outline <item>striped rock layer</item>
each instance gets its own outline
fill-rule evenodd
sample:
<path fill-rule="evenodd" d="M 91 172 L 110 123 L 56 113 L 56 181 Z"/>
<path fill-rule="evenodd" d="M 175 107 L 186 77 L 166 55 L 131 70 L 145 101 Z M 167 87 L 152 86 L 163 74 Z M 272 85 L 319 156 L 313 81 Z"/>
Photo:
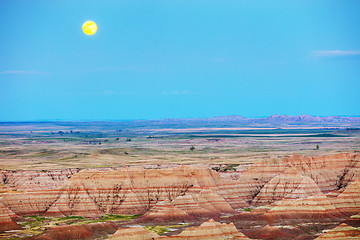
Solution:
<path fill-rule="evenodd" d="M 324 194 L 331 191 L 340 189 L 345 187 L 351 182 L 360 176 L 360 154 L 358 153 L 350 154 L 352 153 L 343 153 L 329 156 L 319 156 L 315 157 L 294 155 L 291 157 L 284 158 L 282 161 L 285 165 L 293 167 L 302 175 L 311 177 L 319 187 Z"/>
<path fill-rule="evenodd" d="M 305 222 L 310 222 L 315 221 L 319 222 L 324 221 L 329 221 L 329 219 L 339 219 L 344 217 L 335 207 L 327 197 L 323 194 L 321 195 L 317 195 L 306 198 L 293 200 L 281 200 L 268 207 L 270 208 L 265 214 L 269 220 L 270 223 L 275 222 L 282 221 L 288 219 L 293 219 L 294 221 Z"/>
<path fill-rule="evenodd" d="M 237 239 L 249 239 L 243 234 L 237 230 L 233 223 L 228 224 L 224 223 L 220 223 L 211 219 L 196 227 L 190 227 L 182 232 L 178 235 L 168 236 L 159 236 L 152 232 L 148 231 L 141 227 L 124 228 L 120 228 L 117 232 L 107 239 L 122 240 L 168 240 L 172 239 L 193 240 L 206 240 L 210 239 L 214 240 Z"/>
<path fill-rule="evenodd" d="M 346 223 L 351 226 L 356 227 L 360 227 L 360 214 L 356 214 L 358 215 L 354 215 L 347 219 L 345 222 Z"/>
<path fill-rule="evenodd" d="M 360 228 L 353 227 L 343 223 L 335 228 L 319 236 L 317 239 L 326 240 L 324 239 L 333 240 L 353 240 L 360 239 Z"/>
<path fill-rule="evenodd" d="M 30 191 L 22 193 L 9 193 L 3 194 L 0 200 L 7 207 L 19 215 L 30 215 L 39 214 L 52 216 L 77 215 L 89 217 L 94 217 L 109 213 L 114 214 L 143 214 L 159 203 L 166 200 L 179 205 L 180 209 L 194 216 L 199 215 L 195 208 L 200 207 L 210 215 L 234 212 L 231 200 L 221 194 L 231 195 L 231 189 L 225 193 L 220 188 L 225 185 L 231 185 L 232 183 L 221 179 L 218 173 L 205 167 L 183 166 L 177 168 L 157 169 L 130 168 L 101 170 L 97 169 L 84 170 L 75 174 L 62 185 L 60 189 L 41 191 Z M 242 207 L 249 206 L 244 202 L 235 201 L 236 205 Z"/>
<path fill-rule="evenodd" d="M 293 239 L 294 236 L 288 233 L 282 231 L 282 230 L 275 226 L 271 226 L 267 225 L 266 226 L 260 229 L 257 229 L 247 234 L 249 237 L 257 239 Z"/>
<path fill-rule="evenodd" d="M 275 202 L 282 199 L 296 199 L 309 197 L 314 195 L 318 195 L 322 194 L 321 190 L 312 178 L 298 174 L 294 168 L 290 168 L 286 171 L 278 175 L 273 178 L 261 189 L 259 193 L 252 201 L 252 205 L 264 205 Z"/>
<path fill-rule="evenodd" d="M 244 235 L 244 234 L 237 230 L 233 223 L 225 224 L 227 223 L 221 223 L 217 222 L 211 219 L 196 227 L 191 227 L 185 230 L 178 235 L 174 236 L 166 237 L 167 236 L 158 238 L 161 239 L 167 240 L 174 239 L 204 240 L 208 239 L 216 240 L 235 239 L 250 239 Z"/>
<path fill-rule="evenodd" d="M 66 169 L 64 170 L 44 170 L 40 171 L 26 170 L 0 170 L 0 184 L 2 184 L 4 188 L 13 189 L 24 192 L 29 191 L 37 191 L 57 189 L 61 187 L 66 180 L 79 171 L 79 169 Z"/>
<path fill-rule="evenodd" d="M 17 217 L 18 216 L 2 204 L 0 202 L 0 233 L 7 230 L 11 230 L 20 229 L 20 227 L 13 219 Z"/>
<path fill-rule="evenodd" d="M 352 215 L 356 214 L 360 212 L 360 178 L 357 178 L 354 182 L 350 183 L 341 194 L 340 194 L 335 198 L 331 199 L 332 202 L 335 207 L 341 212 L 346 215 Z"/>
<path fill-rule="evenodd" d="M 254 164 L 241 174 L 235 184 L 227 185 L 220 188 L 225 190 L 223 196 L 227 196 L 226 192 L 230 192 L 234 195 L 228 197 L 230 200 L 235 194 L 241 200 L 252 204 L 261 205 L 265 205 L 285 197 L 291 199 L 310 196 L 319 193 L 318 188 L 325 194 L 343 189 L 360 176 L 360 153 L 343 153 L 329 156 L 323 156 L 315 157 L 294 155 L 280 159 L 267 159 Z M 308 182 L 313 187 L 307 187 Z M 313 184 L 309 177 L 315 182 Z"/>
<path fill-rule="evenodd" d="M 301 223 L 308 222 L 324 222 L 339 221 L 359 212 L 360 212 L 360 180 L 356 179 L 346 187 L 344 191 L 335 198 L 330 198 L 323 194 L 312 195 L 308 197 L 295 199 L 291 198 L 284 198 L 266 206 L 258 208 L 247 214 L 246 219 L 254 218 L 259 220 L 264 219 L 268 221 L 271 224 L 275 222 L 288 222 L 288 221 Z M 233 218 L 243 219 L 241 216 Z"/>
<path fill-rule="evenodd" d="M 173 168 L 153 169 L 146 169 L 135 167 L 129 167 L 118 169 L 86 169 L 79 171 L 75 169 L 44 172 L 31 171 L 27 172 L 1 171 L 2 185 L 6 187 L 12 186 L 19 187 L 22 191 L 12 191 L 4 193 L 0 196 L 0 203 L 11 212 L 19 216 L 33 215 L 62 216 L 77 215 L 87 217 L 96 217 L 106 214 L 114 214 L 129 215 L 139 214 L 143 215 L 138 221 L 163 221 L 190 220 L 205 217 L 217 217 L 222 214 L 236 214 L 236 211 L 251 205 L 265 207 L 247 214 L 254 219 L 266 220 L 270 223 L 286 219 L 305 219 L 309 220 L 318 219 L 345 218 L 360 212 L 359 167 L 360 153 L 345 153 L 330 156 L 314 157 L 294 155 L 280 159 L 268 159 L 254 164 L 243 172 L 236 181 L 220 177 L 219 173 L 204 166 L 181 166 Z"/>
<path fill-rule="evenodd" d="M 107 239 L 118 240 L 151 240 L 158 239 L 159 237 L 156 233 L 146 230 L 142 227 L 133 227 L 129 228 L 120 228 L 112 235 Z"/>
<path fill-rule="evenodd" d="M 202 189 L 199 193 L 193 194 L 187 194 L 179 196 L 172 201 L 168 200 L 160 201 L 141 217 L 136 221 L 141 222 L 163 222 L 181 220 L 193 220 L 197 217 L 215 217 L 221 214 L 226 213 L 231 214 L 235 214 L 236 212 L 220 195 L 216 194 L 213 190 L 209 189 Z"/>

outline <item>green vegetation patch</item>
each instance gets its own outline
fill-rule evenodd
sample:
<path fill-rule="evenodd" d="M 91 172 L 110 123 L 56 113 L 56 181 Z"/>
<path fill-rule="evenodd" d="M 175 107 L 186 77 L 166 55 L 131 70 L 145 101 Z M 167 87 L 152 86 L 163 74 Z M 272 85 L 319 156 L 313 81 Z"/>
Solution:
<path fill-rule="evenodd" d="M 28 216 L 28 217 L 33 219 L 39 222 L 42 222 L 48 218 L 38 216 L 36 215 L 30 215 L 32 216 Z"/>
<path fill-rule="evenodd" d="M 62 217 L 57 219 L 61 221 L 63 220 L 67 220 L 80 219 L 86 219 L 84 217 L 80 216 L 65 216 L 67 217 Z"/>
<path fill-rule="evenodd" d="M 57 218 L 43 217 L 35 215 L 29 216 L 24 217 L 25 221 L 17 223 L 23 227 L 23 230 L 18 230 L 14 232 L 8 233 L 7 232 L 6 239 L 10 239 L 14 237 L 14 239 L 23 239 L 21 238 L 37 235 L 42 233 L 48 229 L 56 226 L 73 225 L 78 225 L 110 221 L 129 221 L 141 215 L 124 215 L 106 214 L 97 219 L 91 219 L 80 216 L 69 216 L 61 217 Z M 1 234 L 0 238 L 2 238 Z"/>
<path fill-rule="evenodd" d="M 88 219 L 83 219 L 86 221 L 80 221 L 74 224 L 77 224 L 75 225 L 85 224 L 101 222 L 112 221 L 130 221 L 135 218 L 141 215 L 120 215 L 110 214 L 106 214 L 97 219 L 92 220 Z"/>
<path fill-rule="evenodd" d="M 28 235 L 35 235 L 43 233 L 46 229 L 43 227 L 48 224 L 46 222 L 54 220 L 52 218 L 48 218 L 42 217 L 35 215 L 31 215 L 33 216 L 28 216 L 24 218 L 27 220 L 29 220 L 18 224 L 24 228 L 24 230 L 21 230 L 17 232 L 23 234 Z"/>
<path fill-rule="evenodd" d="M 225 172 L 230 170 L 234 170 L 235 172 L 236 168 L 237 167 L 241 164 L 228 164 L 224 170 Z"/>
<path fill-rule="evenodd" d="M 248 211 L 248 212 L 252 211 L 252 208 L 245 208 L 241 209 L 244 211 Z"/>
<path fill-rule="evenodd" d="M 129 221 L 141 215 L 117 215 L 111 214 L 107 214 L 102 216 L 101 216 L 100 220 L 109 221 Z"/>
<path fill-rule="evenodd" d="M 189 224 L 184 224 L 182 225 L 171 225 L 155 226 L 145 226 L 144 229 L 157 233 L 159 235 L 172 231 L 176 230 L 185 226 Z"/>

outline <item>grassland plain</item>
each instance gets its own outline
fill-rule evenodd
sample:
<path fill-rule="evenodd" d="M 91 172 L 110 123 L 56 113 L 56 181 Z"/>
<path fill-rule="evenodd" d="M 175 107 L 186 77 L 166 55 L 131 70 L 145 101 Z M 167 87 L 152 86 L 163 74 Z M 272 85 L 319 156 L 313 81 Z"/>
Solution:
<path fill-rule="evenodd" d="M 250 164 L 260 159 L 272 157 L 281 157 L 295 153 L 305 155 L 323 155 L 360 150 L 360 123 L 356 122 L 316 123 L 258 123 L 229 122 L 203 123 L 188 121 L 178 122 L 125 121 L 121 122 L 46 122 L 0 123 L 0 169 L 32 169 L 36 170 L 78 168 L 105 167 L 115 167 L 131 165 L 178 164 Z"/>

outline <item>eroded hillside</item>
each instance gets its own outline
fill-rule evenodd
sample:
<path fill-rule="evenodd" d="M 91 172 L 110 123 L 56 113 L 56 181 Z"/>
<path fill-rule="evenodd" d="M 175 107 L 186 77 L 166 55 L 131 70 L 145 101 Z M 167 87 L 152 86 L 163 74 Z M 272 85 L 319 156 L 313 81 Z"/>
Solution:
<path fill-rule="evenodd" d="M 270 158 L 256 163 L 243 171 L 230 170 L 221 172 L 204 165 L 160 166 L 146 169 L 139 167 L 57 170 L 41 171 L 13 171 L 1 170 L 0 175 L 1 190 L 0 205 L 0 229 L 2 238 L 17 237 L 31 237 L 35 239 L 91 239 L 108 236 L 114 233 L 113 239 L 140 239 L 127 237 L 127 234 L 144 235 L 143 239 L 160 238 L 193 239 L 222 239 L 245 239 L 250 238 L 275 239 L 313 239 L 344 222 L 355 228 L 360 222 L 348 220 L 360 212 L 360 153 L 343 153 L 329 156 L 301 156 L 297 155 L 281 158 Z M 63 235 L 69 231 L 75 234 Z"/>

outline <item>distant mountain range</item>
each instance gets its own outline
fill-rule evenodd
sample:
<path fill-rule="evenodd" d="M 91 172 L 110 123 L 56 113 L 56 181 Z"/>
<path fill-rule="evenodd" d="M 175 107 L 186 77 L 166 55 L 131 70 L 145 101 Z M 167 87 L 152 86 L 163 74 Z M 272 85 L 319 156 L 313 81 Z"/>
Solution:
<path fill-rule="evenodd" d="M 81 123 L 112 122 L 122 122 L 138 124 L 140 123 L 153 124 L 157 125 L 162 124 L 192 123 L 196 123 L 200 124 L 205 123 L 245 123 L 243 124 L 252 123 L 317 123 L 360 123 L 360 117 L 329 116 L 322 117 L 318 116 L 311 116 L 306 114 L 297 116 L 280 115 L 276 114 L 268 117 L 253 118 L 249 118 L 238 115 L 221 116 L 217 116 L 205 118 L 175 118 L 157 119 L 121 120 L 89 120 L 85 121 L 63 120 L 53 120 L 31 121 L 18 121 L 0 122 L 0 124 L 8 124 L 31 123 L 49 123 L 54 122 Z"/>
<path fill-rule="evenodd" d="M 293 116 L 281 115 L 273 115 L 265 119 L 269 121 L 282 122 L 360 122 L 360 117 L 347 117 L 335 116 L 321 117 L 317 116 L 315 117 L 308 115 Z"/>
<path fill-rule="evenodd" d="M 237 115 L 225 116 L 219 116 L 207 118 L 180 118 L 172 119 L 152 120 L 149 121 L 153 122 L 170 122 L 168 123 L 175 122 L 242 122 L 247 123 L 245 122 L 260 123 L 272 123 L 293 122 L 323 122 L 330 123 L 332 122 L 337 123 L 335 122 L 342 123 L 340 122 L 347 123 L 345 122 L 351 123 L 360 122 L 360 117 L 353 117 L 331 116 L 327 116 L 325 117 L 305 115 L 296 116 L 280 115 L 276 114 L 271 116 L 262 118 L 248 118 L 241 116 Z"/>
<path fill-rule="evenodd" d="M 279 115 L 275 114 L 266 118 L 246 118 L 239 116 L 229 116 L 228 119 L 240 120 L 244 121 L 248 121 L 271 122 L 360 122 L 360 117 L 352 117 L 330 116 L 324 117 L 316 116 L 316 117 L 308 115 L 293 116 L 283 115 Z M 222 118 L 227 118 L 225 117 L 219 117 Z"/>

